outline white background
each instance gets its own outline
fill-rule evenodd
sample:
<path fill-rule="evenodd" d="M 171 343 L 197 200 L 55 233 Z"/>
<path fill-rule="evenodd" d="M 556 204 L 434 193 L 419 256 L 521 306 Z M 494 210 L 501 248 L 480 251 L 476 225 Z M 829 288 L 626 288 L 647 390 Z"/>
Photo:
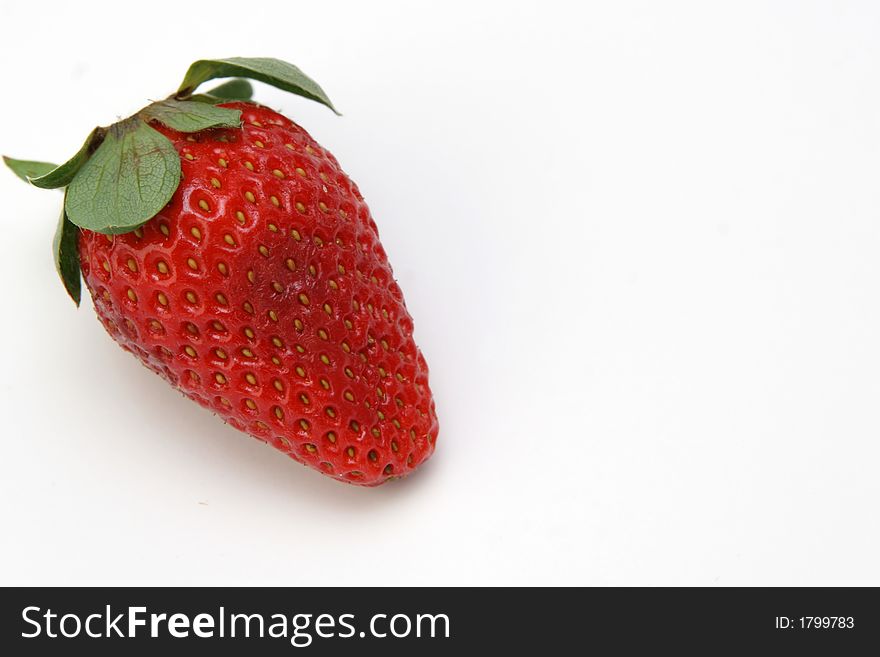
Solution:
<path fill-rule="evenodd" d="M 74 152 L 89 131 L 174 90 L 191 60 L 214 56 L 273 56 L 293 61 L 321 83 L 345 116 L 261 85 L 258 98 L 295 118 L 336 155 L 365 193 L 416 322 L 416 336 L 431 366 L 441 431 L 435 456 L 417 476 L 373 490 L 346 486 L 307 470 L 188 402 L 111 342 L 95 319 L 89 301 L 76 311 L 56 278 L 49 251 L 61 195 L 28 187 L 0 171 L 2 246 L 0 529 L 0 584 L 697 584 L 880 584 L 878 513 L 880 439 L 880 4 L 865 2 L 340 3 L 332 2 L 149 3 L 134 16 L 100 4 L 4 2 L 0 7 L 0 52 L 4 71 L 0 150 L 13 156 L 60 161 Z"/>

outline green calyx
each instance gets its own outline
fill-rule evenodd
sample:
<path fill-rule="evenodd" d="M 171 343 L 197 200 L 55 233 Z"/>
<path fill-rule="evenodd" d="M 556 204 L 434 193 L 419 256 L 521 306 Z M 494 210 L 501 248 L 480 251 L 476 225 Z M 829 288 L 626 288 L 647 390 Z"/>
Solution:
<path fill-rule="evenodd" d="M 210 79 L 240 77 L 261 81 L 281 89 L 323 104 L 338 114 L 332 103 L 321 87 L 307 76 L 297 67 L 284 61 L 272 58 L 227 58 L 229 59 L 200 60 L 192 64 L 186 74 L 175 97 L 188 98 L 197 87 Z"/>
<path fill-rule="evenodd" d="M 292 64 L 271 58 L 230 58 L 198 61 L 190 66 L 177 92 L 166 99 L 152 103 L 134 115 L 110 126 L 95 128 L 75 155 L 59 166 L 51 163 L 3 157 L 4 162 L 19 178 L 40 188 L 64 190 L 64 202 L 53 245 L 56 267 L 68 293 L 78 306 L 81 292 L 80 269 L 77 248 L 79 228 L 106 234 L 131 232 L 157 215 L 171 199 L 181 180 L 180 158 L 171 141 L 151 126 L 154 121 L 181 132 L 195 132 L 216 128 L 237 128 L 241 126 L 241 111 L 217 106 L 228 101 L 250 101 L 254 89 L 246 78 L 260 81 L 320 103 L 338 113 L 321 87 Z M 218 78 L 234 78 L 204 93 L 193 94 L 204 82 Z"/>

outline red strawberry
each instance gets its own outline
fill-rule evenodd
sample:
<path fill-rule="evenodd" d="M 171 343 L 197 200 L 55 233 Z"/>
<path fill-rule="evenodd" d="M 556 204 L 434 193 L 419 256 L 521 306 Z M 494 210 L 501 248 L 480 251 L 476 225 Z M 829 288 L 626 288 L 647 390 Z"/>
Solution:
<path fill-rule="evenodd" d="M 74 250 L 101 322 L 116 341 L 189 397 L 220 415 L 225 421 L 330 476 L 355 484 L 374 485 L 409 473 L 433 453 L 438 427 L 424 359 L 412 338 L 413 325 L 367 207 L 356 186 L 340 168 L 335 158 L 292 121 L 266 107 L 242 101 L 204 105 L 212 111 L 240 112 L 240 124 L 181 133 L 179 116 L 164 117 L 161 107 L 142 111 L 137 128 L 113 126 L 97 136 L 121 143 L 114 130 L 143 135 L 149 143 L 156 131 L 168 139 L 180 157 L 180 182 L 167 204 L 144 223 L 107 221 L 101 233 L 86 229 L 70 231 L 60 230 L 55 253 L 69 290 L 74 286 L 63 270 Z M 94 166 L 80 164 L 68 188 L 67 209 L 71 221 L 82 225 L 82 187 L 94 193 Z M 319 86 L 277 84 L 265 74 L 253 76 L 329 104 Z M 172 113 L 193 91 L 189 73 L 177 97 L 168 101 Z M 228 62 L 248 62 L 244 75 L 266 60 L 223 60 L 216 77 L 228 77 Z M 84 149 L 87 159 L 107 158 L 91 138 Z M 39 163 L 23 163 L 32 166 L 31 182 L 41 183 Z M 126 189 L 124 180 L 114 182 L 114 194 Z M 113 171 L 125 170 L 125 153 Z M 185 111 L 203 111 L 183 102 Z M 147 144 L 139 156 L 149 156 Z"/>

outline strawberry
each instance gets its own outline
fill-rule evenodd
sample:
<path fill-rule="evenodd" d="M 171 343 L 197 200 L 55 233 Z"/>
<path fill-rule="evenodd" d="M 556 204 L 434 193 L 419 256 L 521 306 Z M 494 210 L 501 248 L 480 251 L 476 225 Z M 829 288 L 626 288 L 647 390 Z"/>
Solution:
<path fill-rule="evenodd" d="M 80 270 L 104 329 L 123 347 L 185 394 L 238 429 L 272 445 L 298 461 L 344 482 L 370 486 L 410 473 L 433 453 L 438 427 L 426 362 L 413 339 L 413 323 L 378 236 L 376 226 L 359 191 L 331 155 L 302 128 L 281 114 L 249 101 L 251 85 L 239 78 L 199 97 L 192 94 L 207 79 L 244 74 L 333 107 L 320 87 L 291 65 L 273 59 L 235 59 L 198 61 L 191 67 L 178 93 L 109 128 L 96 128 L 78 155 L 62 166 L 4 158 L 20 176 L 41 187 L 65 187 L 65 208 L 55 240 L 56 262 L 68 291 L 78 302 Z"/>

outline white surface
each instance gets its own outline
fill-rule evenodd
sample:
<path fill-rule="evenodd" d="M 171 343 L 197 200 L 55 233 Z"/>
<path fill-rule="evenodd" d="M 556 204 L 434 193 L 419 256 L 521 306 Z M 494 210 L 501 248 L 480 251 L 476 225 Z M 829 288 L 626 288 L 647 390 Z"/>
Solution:
<path fill-rule="evenodd" d="M 61 196 L 26 186 L 0 171 L 2 206 L 2 455 L 0 462 L 0 584 L 880 584 L 878 513 L 880 439 L 880 4 L 866 2 L 609 3 L 438 3 L 429 11 L 414 4 L 338 3 L 228 3 L 211 17 L 180 1 L 132 17 L 65 4 L 49 11 L 31 2 L 0 4 L 0 56 L 5 63 L 0 128 L 2 153 L 59 161 L 75 151 L 89 130 L 172 90 L 191 61 L 203 56 L 266 55 L 292 60 L 322 83 L 345 117 L 266 86 L 258 98 L 288 112 L 336 155 L 367 197 L 416 322 L 416 336 L 430 363 L 441 428 L 436 455 L 421 473 L 403 482 L 368 491 L 330 481 L 232 429 L 181 396 L 115 346 L 94 318 L 89 302 L 76 312 L 55 277 L 49 249 Z"/>

